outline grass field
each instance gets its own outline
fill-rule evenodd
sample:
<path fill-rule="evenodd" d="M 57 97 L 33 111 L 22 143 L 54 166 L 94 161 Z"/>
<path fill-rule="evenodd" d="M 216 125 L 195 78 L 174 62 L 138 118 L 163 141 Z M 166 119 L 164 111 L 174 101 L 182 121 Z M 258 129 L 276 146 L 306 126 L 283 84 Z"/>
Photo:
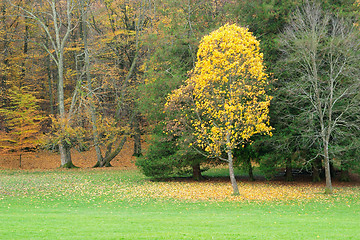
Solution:
<path fill-rule="evenodd" d="M 152 182 L 135 170 L 78 170 L 64 171 L 0 171 L 0 239 L 360 239 L 360 186 L 338 186 L 332 196 L 322 195 L 323 187 L 306 183 L 296 184 L 285 184 L 274 182 L 243 182 L 239 183 L 241 197 L 231 197 L 231 187 L 228 181 L 220 180 L 211 180 L 198 183 L 186 180 L 175 180 L 168 182 Z"/>

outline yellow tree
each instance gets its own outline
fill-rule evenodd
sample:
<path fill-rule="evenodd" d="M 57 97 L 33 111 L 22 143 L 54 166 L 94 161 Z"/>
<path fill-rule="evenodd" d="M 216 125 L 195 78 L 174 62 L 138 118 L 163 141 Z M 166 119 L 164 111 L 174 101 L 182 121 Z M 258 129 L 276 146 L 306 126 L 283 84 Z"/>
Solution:
<path fill-rule="evenodd" d="M 18 151 L 20 155 L 19 161 L 21 166 L 21 161 L 22 151 L 34 149 L 39 145 L 38 137 L 41 135 L 41 122 L 44 118 L 38 108 L 38 101 L 35 96 L 28 91 L 25 87 L 20 88 L 14 87 L 8 90 L 9 101 L 9 105 L 0 107 L 0 116 L 4 118 L 8 132 L 6 135 L 7 138 L 0 139 L 0 145 L 1 143 L 0 151 Z"/>
<path fill-rule="evenodd" d="M 233 167 L 233 150 L 247 141 L 252 135 L 262 133 L 271 135 L 268 114 L 271 97 L 266 94 L 265 89 L 269 85 L 263 64 L 263 57 L 260 52 L 259 43 L 249 30 L 235 25 L 227 24 L 202 39 L 197 55 L 197 63 L 185 85 L 170 95 L 167 105 L 171 106 L 174 102 L 183 104 L 189 107 L 181 108 L 183 118 L 188 119 L 188 126 L 193 128 L 195 139 L 191 145 L 204 151 L 205 155 L 218 158 L 228 163 L 231 182 L 234 196 L 239 194 Z M 184 101 L 184 95 L 190 96 Z"/>

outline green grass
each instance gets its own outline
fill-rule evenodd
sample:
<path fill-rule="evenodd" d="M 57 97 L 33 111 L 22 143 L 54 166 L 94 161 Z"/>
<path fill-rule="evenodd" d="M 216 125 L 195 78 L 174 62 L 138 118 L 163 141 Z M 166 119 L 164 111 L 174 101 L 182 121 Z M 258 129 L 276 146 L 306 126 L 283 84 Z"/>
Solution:
<path fill-rule="evenodd" d="M 154 198 L 138 195 L 132 189 L 143 185 L 146 180 L 138 171 L 99 170 L 71 170 L 66 171 L 31 172 L 11 171 L 0 171 L 0 239 L 360 239 L 360 205 L 358 197 L 360 194 L 334 197 L 324 200 L 281 202 L 215 201 L 188 201 Z M 359 193 L 359 187 L 354 190 Z"/>

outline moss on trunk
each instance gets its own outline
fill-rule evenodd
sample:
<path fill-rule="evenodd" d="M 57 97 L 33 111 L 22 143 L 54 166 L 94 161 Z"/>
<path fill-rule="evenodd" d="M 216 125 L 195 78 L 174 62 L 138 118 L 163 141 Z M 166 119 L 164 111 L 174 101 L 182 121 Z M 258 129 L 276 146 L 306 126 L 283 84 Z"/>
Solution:
<path fill-rule="evenodd" d="M 65 163 L 65 164 L 60 166 L 60 168 L 68 168 L 66 169 L 75 168 L 80 168 L 76 166 L 71 162 L 67 162 L 69 163 Z"/>

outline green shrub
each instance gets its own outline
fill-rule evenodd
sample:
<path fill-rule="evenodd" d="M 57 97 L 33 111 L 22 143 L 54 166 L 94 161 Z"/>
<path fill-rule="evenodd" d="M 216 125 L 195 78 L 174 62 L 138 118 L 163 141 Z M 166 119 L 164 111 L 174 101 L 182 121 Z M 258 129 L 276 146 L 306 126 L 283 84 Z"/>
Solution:
<path fill-rule="evenodd" d="M 155 136 L 150 141 L 149 147 L 144 156 L 137 159 L 136 164 L 144 174 L 146 176 L 154 178 L 164 178 L 169 177 L 173 175 L 175 171 L 175 166 L 177 165 L 177 161 L 174 154 L 176 154 L 177 148 L 174 141 L 167 141 L 161 136 Z"/>

